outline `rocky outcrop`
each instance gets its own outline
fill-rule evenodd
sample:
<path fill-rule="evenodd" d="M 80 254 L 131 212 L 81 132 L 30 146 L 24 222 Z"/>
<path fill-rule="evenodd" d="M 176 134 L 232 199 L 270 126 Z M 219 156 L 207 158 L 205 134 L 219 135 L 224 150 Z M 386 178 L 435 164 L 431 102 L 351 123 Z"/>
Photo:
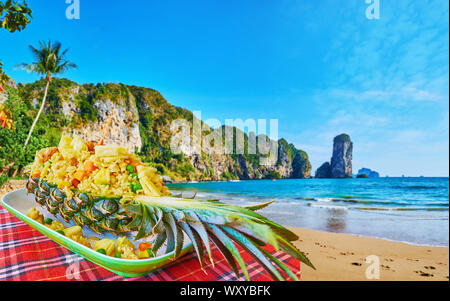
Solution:
<path fill-rule="evenodd" d="M 171 177 L 167 176 L 166 177 L 165 175 L 161 177 L 164 183 L 173 183 L 173 179 Z"/>
<path fill-rule="evenodd" d="M 137 108 L 131 100 L 127 106 L 122 98 L 119 102 L 113 102 L 109 99 L 99 99 L 95 101 L 94 106 L 97 110 L 97 121 L 84 124 L 79 127 L 70 127 L 65 129 L 65 132 L 81 136 L 85 141 L 100 141 L 102 138 L 106 144 L 113 143 L 124 146 L 131 152 L 139 151 L 143 147 L 139 130 L 138 115 Z"/>
<path fill-rule="evenodd" d="M 309 178 L 311 177 L 311 165 L 307 153 L 303 151 L 296 148 L 293 144 L 289 144 L 285 139 L 280 139 L 278 142 L 278 155 L 277 166 L 276 171 L 284 178 L 294 178 L 298 179 Z"/>
<path fill-rule="evenodd" d="M 333 143 L 333 152 L 331 160 L 331 163 L 325 162 L 316 172 L 316 178 L 352 178 L 352 158 L 353 144 L 348 134 L 342 134 L 335 137 Z"/>
<path fill-rule="evenodd" d="M 379 173 L 368 168 L 362 168 L 358 170 L 357 178 L 358 176 L 367 175 L 368 178 L 379 178 Z"/>
<path fill-rule="evenodd" d="M 0 85 L 0 105 L 4 103 L 7 99 L 8 98 L 8 94 L 6 90 L 6 86 L 8 86 L 15 89 L 17 88 L 17 85 L 15 81 L 11 79 L 7 79 L 9 80 L 6 82 L 4 87 Z M 1 76 L 1 72 L 0 74 Z"/>
<path fill-rule="evenodd" d="M 7 100 L 8 96 L 7 92 L 1 92 L 0 90 L 0 105 L 1 105 Z"/>
<path fill-rule="evenodd" d="M 331 166 L 329 162 L 325 162 L 316 170 L 315 174 L 315 178 L 332 178 L 331 167 Z"/>
<path fill-rule="evenodd" d="M 352 158 L 353 144 L 350 139 L 350 137 L 346 134 L 342 134 L 335 137 L 333 145 L 333 154 L 331 160 L 331 173 L 333 178 L 352 178 Z"/>

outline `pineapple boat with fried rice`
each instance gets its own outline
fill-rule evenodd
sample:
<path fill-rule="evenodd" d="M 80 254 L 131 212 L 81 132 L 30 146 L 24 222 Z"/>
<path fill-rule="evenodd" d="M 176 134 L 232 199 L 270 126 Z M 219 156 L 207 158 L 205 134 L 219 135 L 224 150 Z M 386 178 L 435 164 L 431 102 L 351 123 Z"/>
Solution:
<path fill-rule="evenodd" d="M 132 234 L 135 240 L 146 238 L 151 242 L 142 249 L 142 242 L 139 249 L 154 256 L 165 245 L 165 253 L 173 253 L 173 259 L 178 258 L 183 247 L 185 234 L 190 240 L 203 268 L 205 252 L 212 263 L 211 243 L 217 247 L 238 277 L 240 268 L 248 281 L 250 280 L 248 272 L 237 246 L 242 248 L 260 263 L 274 280 L 298 279 L 290 269 L 262 247 L 270 244 L 277 249 L 285 252 L 309 266 L 314 267 L 306 256 L 290 242 L 299 239 L 294 233 L 262 216 L 254 211 L 267 206 L 273 202 L 246 206 L 240 206 L 225 204 L 216 200 L 201 200 L 187 199 L 177 196 L 172 196 L 156 169 L 145 163 L 137 156 L 121 146 L 105 145 L 101 142 L 85 142 L 80 138 L 63 136 L 58 147 L 47 148 L 37 152 L 34 162 L 26 168 L 29 177 L 26 187 L 27 192 L 35 195 L 36 202 L 45 207 L 54 216 L 58 215 L 67 222 L 73 221 L 76 225 L 89 228 L 98 233 L 107 232 L 117 235 Z M 111 242 L 103 241 L 105 254 L 113 256 Z M 122 241 L 122 248 L 130 252 L 132 242 Z"/>

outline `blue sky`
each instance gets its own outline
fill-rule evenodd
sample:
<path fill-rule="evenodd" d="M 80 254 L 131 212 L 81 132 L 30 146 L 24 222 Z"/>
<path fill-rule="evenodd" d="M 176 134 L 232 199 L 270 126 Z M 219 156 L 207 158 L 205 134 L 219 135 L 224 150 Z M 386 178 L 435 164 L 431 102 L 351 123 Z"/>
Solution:
<path fill-rule="evenodd" d="M 380 20 L 368 20 L 364 12 L 368 6 L 364 0 L 326 0 L 164 1 L 148 0 L 134 1 L 80 0 L 81 20 L 67 20 L 65 0 L 29 0 L 35 16 L 25 32 L 11 34 L 0 30 L 0 59 L 4 62 L 6 71 L 18 82 L 33 82 L 37 76 L 12 68 L 18 63 L 32 60 L 27 45 L 46 39 L 58 40 L 70 48 L 69 56 L 80 67 L 64 76 L 80 83 L 93 82 L 119 82 L 150 87 L 160 91 L 171 104 L 202 112 L 202 119 L 215 118 L 224 122 L 226 118 L 279 119 L 279 135 L 308 152 L 314 170 L 322 163 L 330 159 L 333 137 L 344 132 L 349 134 L 354 142 L 354 170 L 364 167 L 375 169 L 383 175 L 448 176 L 449 134 L 449 9 L 447 1 L 380 0 Z"/>

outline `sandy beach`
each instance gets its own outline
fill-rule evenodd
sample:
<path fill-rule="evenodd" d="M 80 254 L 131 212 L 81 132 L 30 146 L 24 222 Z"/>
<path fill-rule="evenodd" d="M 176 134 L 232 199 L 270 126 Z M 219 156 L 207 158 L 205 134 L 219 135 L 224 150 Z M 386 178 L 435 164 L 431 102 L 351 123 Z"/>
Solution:
<path fill-rule="evenodd" d="M 368 280 L 365 272 L 369 265 L 366 261 L 366 257 L 372 255 L 378 256 L 379 264 L 380 280 L 389 281 L 449 281 L 449 247 L 439 247 L 421 246 L 373 238 L 343 234 L 320 232 L 307 229 L 288 227 L 301 238 L 293 243 L 301 250 L 305 252 L 315 266 L 316 271 L 303 264 L 301 272 L 301 279 L 305 281 L 314 281 L 319 280 L 328 281 L 339 280 L 348 281 L 357 280 L 361 281 Z M 5 184 L 0 190 L 0 197 L 9 191 L 23 187 L 25 181 L 13 180 Z"/>
<path fill-rule="evenodd" d="M 380 267 L 380 281 L 422 281 L 426 280 L 449 281 L 449 247 L 441 247 L 420 246 L 374 238 L 334 233 L 328 233 L 297 228 L 289 228 L 301 238 L 293 244 L 306 253 L 317 269 L 315 270 L 303 265 L 301 273 L 303 281 L 313 281 L 317 280 L 328 281 L 339 280 L 348 281 L 357 280 L 361 281 L 368 280 L 364 273 L 369 266 L 365 258 L 370 255 L 378 255 Z"/>

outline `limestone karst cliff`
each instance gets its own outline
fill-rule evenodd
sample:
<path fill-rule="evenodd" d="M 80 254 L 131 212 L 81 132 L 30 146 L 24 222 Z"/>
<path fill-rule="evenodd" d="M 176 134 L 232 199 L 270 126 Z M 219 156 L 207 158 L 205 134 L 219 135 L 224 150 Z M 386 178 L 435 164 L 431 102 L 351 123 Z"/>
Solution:
<path fill-rule="evenodd" d="M 329 162 L 325 162 L 316 170 L 315 174 L 315 178 L 332 178 L 331 169 L 331 167 Z"/>
<path fill-rule="evenodd" d="M 347 134 L 342 134 L 335 137 L 333 145 L 333 154 L 331 160 L 331 173 L 333 178 L 352 178 L 352 158 L 353 144 L 350 138 Z"/>
<path fill-rule="evenodd" d="M 38 131 L 55 145 L 62 132 L 76 134 L 87 140 L 96 140 L 103 139 L 107 143 L 120 144 L 137 153 L 150 162 L 163 173 L 177 180 L 257 179 L 270 178 L 309 178 L 311 170 L 308 155 L 283 139 L 272 141 L 263 135 L 255 139 L 264 139 L 268 145 L 278 146 L 278 152 L 268 157 L 258 148 L 256 153 L 250 153 L 246 150 L 241 153 L 226 153 L 221 149 L 209 150 L 214 147 L 223 148 L 224 146 L 207 145 L 201 152 L 195 152 L 193 143 L 182 142 L 179 146 L 181 153 L 174 153 L 170 145 L 172 134 L 170 126 L 175 119 L 186 119 L 191 126 L 194 119 L 193 113 L 183 108 L 172 106 L 158 91 L 148 88 L 113 83 L 105 84 L 85 84 L 81 85 L 69 80 L 55 78 L 51 83 L 48 95 L 45 120 L 48 124 L 45 130 Z M 18 84 L 19 95 L 30 108 L 37 108 L 42 98 L 44 84 L 42 80 L 31 84 Z M 197 121 L 202 125 L 202 139 L 217 132 L 225 131 L 225 127 L 218 129 L 212 129 L 201 121 Z M 248 146 L 249 136 L 234 127 L 234 133 L 240 132 Z M 263 159 L 271 159 L 272 165 L 260 164 Z M 192 137 L 192 132 L 183 134 Z"/>
<path fill-rule="evenodd" d="M 378 178 L 380 177 L 379 173 L 375 171 L 368 168 L 362 168 L 358 170 L 358 172 L 357 176 L 363 175 L 367 175 L 370 178 Z"/>
<path fill-rule="evenodd" d="M 331 161 L 330 163 L 327 162 L 317 169 L 315 176 L 317 178 L 352 178 L 352 161 L 353 143 L 350 138 L 348 134 L 342 134 L 335 137 L 333 141 L 333 151 Z"/>

